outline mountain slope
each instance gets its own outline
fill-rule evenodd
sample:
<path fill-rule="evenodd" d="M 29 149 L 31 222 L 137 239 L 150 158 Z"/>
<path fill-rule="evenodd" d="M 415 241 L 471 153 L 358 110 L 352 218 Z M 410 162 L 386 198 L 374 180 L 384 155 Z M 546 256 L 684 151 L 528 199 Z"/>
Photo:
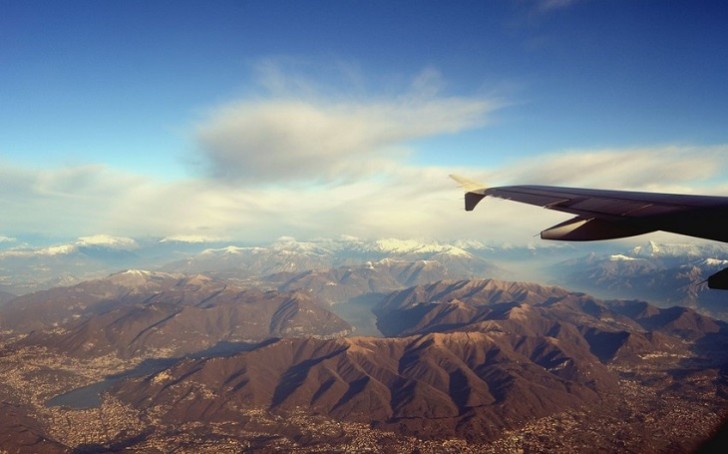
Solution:
<path fill-rule="evenodd" d="M 585 366 L 599 372 L 597 379 L 583 380 L 577 375 L 566 378 L 550 372 L 527 356 L 511 347 L 507 341 L 482 333 L 449 333 L 394 339 L 357 338 L 330 340 L 283 339 L 250 352 L 231 357 L 189 361 L 146 379 L 126 382 L 113 391 L 115 395 L 144 408 L 156 408 L 166 421 L 221 421 L 234 416 L 238 407 L 256 407 L 288 412 L 300 407 L 338 419 L 370 423 L 380 427 L 393 428 L 424 437 L 460 435 L 482 440 L 524 418 L 540 417 L 562 410 L 600 401 L 599 393 L 614 389 L 616 381 L 595 358 Z M 552 345 L 553 352 L 559 352 L 558 346 Z"/>
<path fill-rule="evenodd" d="M 728 356 L 716 352 L 728 344 L 728 327 L 689 310 L 677 312 L 634 302 L 606 302 L 554 287 L 488 280 L 438 282 L 393 293 L 378 308 L 380 320 L 404 314 L 411 318 L 396 338 L 283 339 L 231 357 L 188 360 L 156 374 L 118 384 L 111 393 L 139 409 L 174 425 L 192 421 L 215 425 L 255 410 L 284 416 L 301 410 L 339 420 L 367 423 L 379 428 L 422 437 L 463 437 L 474 442 L 490 442 L 508 430 L 518 430 L 527 421 L 587 412 L 597 419 L 613 421 L 625 408 L 622 395 L 642 388 L 633 406 L 658 409 L 670 415 L 688 411 L 697 418 L 714 421 L 704 407 L 692 408 L 694 400 L 707 392 L 714 412 L 726 402 L 719 389 L 728 383 L 725 373 Z M 679 387 L 682 396 L 663 409 L 660 396 Z M 649 424 L 642 421 L 625 432 L 636 439 Z M 686 443 L 692 447 L 699 440 L 697 432 Z"/>
<path fill-rule="evenodd" d="M 133 270 L 72 287 L 55 289 L 26 296 L 15 300 L 0 312 L 3 327 L 32 331 L 20 344 L 44 346 L 76 356 L 99 357 L 112 353 L 125 358 L 178 356 L 205 350 L 221 342 L 255 342 L 271 337 L 292 336 L 336 336 L 348 334 L 351 326 L 318 304 L 311 296 L 298 292 L 279 292 L 240 288 L 204 276 L 184 277 Z"/>

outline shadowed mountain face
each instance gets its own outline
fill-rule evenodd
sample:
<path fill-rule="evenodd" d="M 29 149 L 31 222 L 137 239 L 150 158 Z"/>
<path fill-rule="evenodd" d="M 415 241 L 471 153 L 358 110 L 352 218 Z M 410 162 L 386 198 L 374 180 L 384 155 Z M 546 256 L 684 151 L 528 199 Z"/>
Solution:
<path fill-rule="evenodd" d="M 324 270 L 312 270 L 297 274 L 289 278 L 279 289 L 284 290 L 294 290 L 299 289 L 308 291 L 333 304 L 345 302 L 359 296 L 371 293 L 385 293 L 417 285 L 446 279 L 472 277 L 488 271 L 495 272 L 494 268 L 482 268 L 468 272 L 461 269 L 451 269 L 439 261 L 429 260 L 404 261 L 400 260 L 385 259 L 377 262 L 368 262 L 364 265 L 354 266 L 346 266 Z"/>
<path fill-rule="evenodd" d="M 325 414 L 336 419 L 370 423 L 378 427 L 402 430 L 425 438 L 458 435 L 482 441 L 523 419 L 537 418 L 566 409 L 600 401 L 600 394 L 615 389 L 616 380 L 597 359 L 586 354 L 583 358 L 570 357 L 555 343 L 514 347 L 508 337 L 479 333 L 435 333 L 396 339 L 355 338 L 334 340 L 284 339 L 250 352 L 232 357 L 184 362 L 173 368 L 143 380 L 125 382 L 114 391 L 115 395 L 144 408 L 158 408 L 165 412 L 163 419 L 180 423 L 188 421 L 220 422 L 234 417 L 236 408 L 248 406 L 284 411 L 304 407 L 311 412 Z"/>
<path fill-rule="evenodd" d="M 483 332 L 499 331 L 534 338 L 552 338 L 563 339 L 565 345 L 588 345 L 591 352 L 603 362 L 609 362 L 617 356 L 634 358 L 653 349 L 687 355 L 689 350 L 686 342 L 694 342 L 710 337 L 725 339 L 726 325 L 684 307 L 660 308 L 641 301 L 601 301 L 581 293 L 572 293 L 560 288 L 490 280 L 472 280 L 468 281 L 443 281 L 392 293 L 375 308 L 378 318 L 378 326 L 386 335 L 405 335 L 424 332 L 478 331 Z"/>
<path fill-rule="evenodd" d="M 381 328 L 397 338 L 283 339 L 231 357 L 188 360 L 154 375 L 117 384 L 111 394 L 174 425 L 194 421 L 213 424 L 240 417 L 243 408 L 285 414 L 300 410 L 344 421 L 359 422 L 420 437 L 463 437 L 476 442 L 492 440 L 506 430 L 521 427 L 525 422 L 570 412 L 588 411 L 596 418 L 616 419 L 624 404 L 619 403 L 627 385 L 622 370 L 646 370 L 658 389 L 675 385 L 674 377 L 699 375 L 703 393 L 710 388 L 716 402 L 724 402 L 718 391 L 725 378 L 726 354 L 705 357 L 706 346 L 728 346 L 726 327 L 690 310 L 659 309 L 641 302 L 604 302 L 559 288 L 488 280 L 438 282 L 393 293 L 376 308 Z M 644 407 L 659 405 L 660 398 L 645 396 Z M 646 427 L 644 422 L 634 425 L 635 437 Z M 697 444 L 698 434 L 685 442 Z"/>
<path fill-rule="evenodd" d="M 251 342 L 279 336 L 335 336 L 347 334 L 350 328 L 348 324 L 316 303 L 310 295 L 293 292 L 283 293 L 240 288 L 204 276 L 182 277 L 161 273 L 129 271 L 72 287 L 54 289 L 25 296 L 14 301 L 3 310 L 1 320 L 5 328 L 33 331 L 21 341 L 21 345 L 40 345 L 76 356 L 98 357 L 111 353 L 124 357 L 167 357 L 199 352 L 222 342 Z"/>

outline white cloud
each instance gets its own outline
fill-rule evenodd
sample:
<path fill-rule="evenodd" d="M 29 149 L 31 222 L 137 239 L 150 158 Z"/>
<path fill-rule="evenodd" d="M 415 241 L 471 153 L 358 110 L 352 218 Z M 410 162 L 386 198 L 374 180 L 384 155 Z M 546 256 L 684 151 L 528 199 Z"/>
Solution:
<path fill-rule="evenodd" d="M 124 195 L 129 189 L 151 183 L 142 177 L 117 171 L 98 165 L 89 166 L 67 167 L 55 169 L 31 169 L 8 164 L 0 165 L 0 181 L 4 182 L 0 189 L 0 210 L 7 215 L 0 218 L 0 229 L 13 235 L 37 234 L 76 237 L 80 235 L 91 235 L 101 231 L 113 231 L 98 226 L 107 223 L 117 203 L 124 203 Z"/>
<path fill-rule="evenodd" d="M 14 184 L 0 187 L 0 211 L 13 214 L 0 219 L 0 230 L 13 237 L 28 232 L 52 236 L 80 237 L 78 243 L 130 245 L 133 237 L 156 237 L 188 241 L 204 238 L 222 238 L 240 241 L 268 241 L 288 234 L 298 238 L 335 237 L 346 234 L 368 239 L 385 238 L 475 239 L 520 244 L 532 242 L 539 231 L 567 218 L 567 214 L 495 199 L 484 200 L 472 214 L 464 211 L 461 190 L 446 175 L 456 172 L 492 185 L 534 183 L 691 193 L 720 194 L 726 187 L 721 169 L 728 168 L 728 146 L 709 147 L 667 147 L 647 149 L 575 151 L 532 158 L 501 169 L 418 167 L 398 162 L 382 163 L 377 173 L 370 176 L 315 185 L 265 185 L 233 186 L 212 180 L 198 179 L 159 182 L 100 167 L 43 171 L 4 167 L 3 175 L 15 175 Z"/>
<path fill-rule="evenodd" d="M 419 74 L 404 93 L 380 98 L 332 97 L 315 94 L 308 84 L 289 81 L 280 73 L 268 69 L 269 85 L 280 91 L 265 99 L 247 99 L 217 108 L 196 130 L 199 148 L 213 176 L 227 181 L 246 182 L 332 181 L 369 175 L 406 155 L 408 142 L 431 136 L 455 133 L 485 124 L 488 114 L 499 106 L 492 100 L 439 95 L 441 77 L 436 71 L 429 69 Z M 291 86 L 300 87 L 301 94 L 292 94 Z"/>
<path fill-rule="evenodd" d="M 27 247 L 16 248 L 0 252 L 0 259 L 13 258 L 25 258 L 40 257 L 44 256 L 47 257 L 69 255 L 75 253 L 77 249 L 74 245 L 65 244 L 67 245 L 57 245 L 39 248 Z"/>

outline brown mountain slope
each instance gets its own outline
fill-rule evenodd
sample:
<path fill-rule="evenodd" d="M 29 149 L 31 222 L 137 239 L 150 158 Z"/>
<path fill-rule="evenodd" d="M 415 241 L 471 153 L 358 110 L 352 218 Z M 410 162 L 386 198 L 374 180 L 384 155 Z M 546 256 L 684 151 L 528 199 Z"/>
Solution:
<path fill-rule="evenodd" d="M 74 422 L 94 415 L 114 421 L 114 431 L 99 431 L 88 441 L 99 449 L 122 445 L 143 451 L 196 451 L 203 445 L 210 449 L 318 452 L 361 450 L 412 452 L 424 444 L 404 435 L 439 439 L 427 446 L 456 446 L 444 438 L 463 438 L 483 445 L 457 444 L 458 453 L 466 446 L 473 452 L 530 451 L 584 452 L 596 447 L 612 452 L 690 451 L 726 416 L 728 329 L 691 311 L 663 310 L 636 302 L 606 302 L 558 288 L 488 280 L 440 282 L 395 293 L 377 309 L 381 321 L 390 320 L 398 338 L 304 338 L 270 339 L 243 352 L 221 356 L 210 351 L 185 359 L 169 360 L 143 377 L 131 374 L 102 382 L 108 390 L 98 409 L 44 408 L 48 396 L 104 378 L 100 374 L 56 384 L 56 368 L 74 364 L 77 370 L 105 364 L 105 357 L 59 359 L 53 350 L 31 346 L 20 350 L 9 344 L 3 356 L 7 395 L 28 404 L 44 423 L 64 426 L 50 434 L 65 445 L 76 446 L 87 436 Z M 106 300 L 88 306 L 92 315 L 71 325 L 49 328 L 28 337 L 59 349 L 79 349 L 93 341 L 92 355 L 122 344 L 121 355 L 158 354 L 161 340 L 171 340 L 164 348 L 192 348 L 186 339 L 198 339 L 197 352 L 214 339 L 265 315 L 267 329 L 280 332 L 292 326 L 285 321 L 309 316 L 305 295 L 244 290 L 199 277 L 173 280 L 174 285 L 151 292 L 128 290 L 122 301 Z M 187 327 L 210 327 L 187 333 Z"/>
<path fill-rule="evenodd" d="M 26 299 L 14 302 L 14 307 L 5 312 L 4 323 L 13 322 L 22 327 L 39 326 L 20 342 L 24 345 L 40 345 L 75 356 L 99 357 L 112 353 L 124 357 L 162 357 L 177 356 L 202 351 L 221 342 L 253 342 L 272 337 L 293 336 L 335 336 L 348 334 L 350 326 L 334 314 L 318 305 L 311 296 L 298 292 L 283 293 L 239 288 L 202 276 L 179 278 L 164 274 L 136 275 L 123 274 L 69 288 L 56 289 L 30 296 Z M 45 316 L 34 318 L 36 312 L 45 312 Z M 57 321 L 53 322 L 48 313 L 53 313 Z"/>
<path fill-rule="evenodd" d="M 279 286 L 279 290 L 306 290 L 333 304 L 342 303 L 364 294 L 377 293 L 385 293 L 410 287 L 448 279 L 462 279 L 476 276 L 493 275 L 501 272 L 497 268 L 479 263 L 471 268 L 461 265 L 455 267 L 456 259 L 466 260 L 458 257 L 435 256 L 430 260 L 405 260 L 388 258 L 377 261 L 370 261 L 360 265 L 354 265 L 322 270 L 310 270 L 291 276 Z"/>
<path fill-rule="evenodd" d="M 21 296 L 4 305 L 0 313 L 0 328 L 20 332 L 25 332 L 57 326 L 93 314 L 98 314 L 114 306 L 143 301 L 144 298 L 167 289 L 174 288 L 184 281 L 181 275 L 135 270 L 129 270 L 124 272 L 114 274 L 106 278 L 87 281 L 68 287 L 58 287 Z M 219 288 L 225 285 L 219 282 Z"/>
<path fill-rule="evenodd" d="M 30 453 L 48 453 L 48 454 L 69 452 L 69 448 L 51 439 L 46 435 L 43 426 L 26 414 L 26 410 L 21 405 L 15 405 L 5 402 L 0 402 L 0 448 L 3 452 Z"/>
<path fill-rule="evenodd" d="M 8 302 L 17 297 L 15 294 L 6 291 L 0 290 L 0 305 L 4 305 L 3 304 Z"/>
<path fill-rule="evenodd" d="M 726 330 L 724 325 L 687 308 L 676 307 L 661 309 L 643 302 L 627 301 L 602 301 L 581 293 L 573 293 L 559 288 L 490 280 L 471 280 L 467 281 L 443 281 L 392 293 L 375 308 L 378 319 L 377 326 L 387 335 L 407 335 L 426 332 L 473 331 L 489 332 L 502 330 L 508 333 L 532 337 L 557 337 L 569 336 L 568 343 L 572 345 L 588 345 L 592 353 L 606 363 L 618 354 L 635 356 L 653 349 L 668 350 L 681 355 L 687 347 L 684 341 L 694 341 Z"/>
<path fill-rule="evenodd" d="M 554 341 L 531 340 L 528 346 L 512 347 L 513 341 L 509 337 L 482 333 L 437 333 L 396 339 L 357 338 L 328 340 L 304 339 L 283 339 L 252 351 L 231 357 L 186 361 L 171 369 L 147 378 L 124 382 L 113 391 L 119 397 L 161 415 L 165 421 L 222 421 L 235 417 L 240 408 L 262 408 L 285 412 L 302 407 L 338 419 L 371 423 L 376 426 L 401 430 L 424 437 L 459 435 L 473 439 L 488 438 L 524 419 L 540 417 L 569 408 L 599 402 L 600 394 L 615 389 L 616 380 L 597 359 L 587 354 L 580 357 L 571 357 Z M 551 370 L 538 363 L 555 365 Z"/>

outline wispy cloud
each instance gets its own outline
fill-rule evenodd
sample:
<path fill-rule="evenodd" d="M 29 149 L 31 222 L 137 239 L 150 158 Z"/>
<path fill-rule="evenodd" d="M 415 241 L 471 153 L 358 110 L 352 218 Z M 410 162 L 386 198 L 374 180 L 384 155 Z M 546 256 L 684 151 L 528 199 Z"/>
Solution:
<path fill-rule="evenodd" d="M 133 188 L 147 184 L 148 180 L 137 175 L 122 172 L 100 165 L 72 166 L 53 169 L 32 169 L 4 163 L 0 167 L 0 211 L 5 214 L 0 221 L 0 230 L 19 237 L 25 234 L 64 235 L 75 237 L 79 235 L 89 235 L 109 230 L 99 228 L 101 224 L 107 223 L 117 204 L 123 203 L 124 194 Z"/>
<path fill-rule="evenodd" d="M 280 72 L 273 73 L 267 85 L 279 90 L 263 98 L 247 99 L 219 107 L 196 129 L 199 149 L 213 177 L 230 182 L 239 182 L 333 181 L 337 179 L 366 176 L 407 155 L 409 141 L 438 135 L 455 133 L 482 125 L 488 120 L 488 115 L 499 106 L 495 100 L 441 95 L 439 90 L 441 79 L 436 71 L 429 69 L 416 76 L 404 92 L 390 96 L 356 97 L 335 97 L 317 92 L 310 83 L 288 81 Z M 300 93 L 292 94 L 291 86 L 300 87 Z"/>
<path fill-rule="evenodd" d="M 12 189 L 23 194 L 21 207 L 6 187 L 0 187 L 0 210 L 13 215 L 0 218 L 0 229 L 13 235 L 30 233 L 56 237 L 79 237 L 77 245 L 111 245 L 133 247 L 133 238 L 153 237 L 188 240 L 202 237 L 249 241 L 265 241 L 289 234 L 299 238 L 330 237 L 348 234 L 364 238 L 395 237 L 447 238 L 482 237 L 482 225 L 462 209 L 462 194 L 446 176 L 450 169 L 413 167 L 397 163 L 380 169 L 376 176 L 322 185 L 289 186 L 285 185 L 240 187 L 232 191 L 230 186 L 203 179 L 196 179 L 161 182 L 134 178 L 124 173 L 98 167 L 94 176 L 87 170 L 62 169 L 55 172 L 16 169 L 26 177 Z M 38 190 L 36 181 L 51 179 L 64 191 Z M 520 227 L 490 224 L 489 232 L 512 233 Z M 84 174 L 85 184 L 79 184 L 76 180 L 79 173 Z"/>
<path fill-rule="evenodd" d="M 503 183 L 529 183 L 597 187 L 603 188 L 685 192 L 699 191 L 701 187 L 709 188 L 716 177 L 725 178 L 724 169 L 728 168 L 728 145 L 716 146 L 664 146 L 622 149 L 575 150 L 543 155 L 516 163 L 495 173 L 492 177 Z"/>
<path fill-rule="evenodd" d="M 484 201 L 474 213 L 463 211 L 462 191 L 446 176 L 455 171 L 492 184 L 534 183 L 691 193 L 719 194 L 723 178 L 720 170 L 728 167 L 728 146 L 702 147 L 665 146 L 646 149 L 573 151 L 568 153 L 548 155 L 496 169 L 421 167 L 398 162 L 382 167 L 373 176 L 319 185 L 255 185 L 236 188 L 201 178 L 162 183 L 138 178 L 105 168 L 95 168 L 95 174 L 88 169 L 64 169 L 56 172 L 23 170 L 25 186 L 16 184 L 13 189 L 24 194 L 23 210 L 10 209 L 12 197 L 8 192 L 0 192 L 0 209 L 14 216 L 0 219 L 0 230 L 12 235 L 24 231 L 78 237 L 80 225 L 83 244 L 130 244 L 130 238 L 155 236 L 188 241 L 202 237 L 264 242 L 288 234 L 298 238 L 331 237 L 347 234 L 363 238 L 408 237 L 443 239 L 474 239 L 522 244 L 532 242 L 540 230 L 565 219 L 565 214 L 526 205 L 491 199 Z M 37 180 L 54 181 L 54 191 L 37 189 Z M 105 236 L 91 235 L 98 232 L 108 232 Z"/>
<path fill-rule="evenodd" d="M 535 2 L 537 10 L 544 12 L 567 8 L 572 6 L 577 3 L 583 2 L 585 0 L 536 0 Z"/>

